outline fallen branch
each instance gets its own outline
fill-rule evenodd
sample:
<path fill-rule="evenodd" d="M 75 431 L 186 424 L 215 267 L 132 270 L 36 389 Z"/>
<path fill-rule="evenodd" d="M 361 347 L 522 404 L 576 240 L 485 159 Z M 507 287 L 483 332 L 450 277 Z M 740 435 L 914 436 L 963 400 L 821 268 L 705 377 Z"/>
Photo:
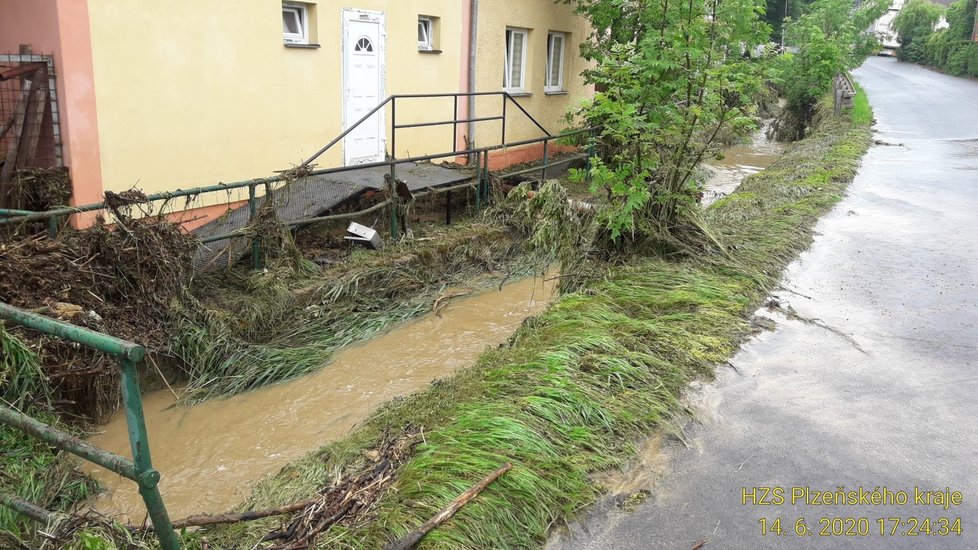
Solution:
<path fill-rule="evenodd" d="M 439 296 L 434 303 L 432 309 L 436 316 L 440 318 L 443 310 L 451 300 L 455 298 L 467 296 L 471 294 L 471 291 L 460 291 L 445 295 Z"/>
<path fill-rule="evenodd" d="M 321 497 L 311 499 L 277 508 L 258 511 L 230 514 L 217 514 L 213 515 L 205 514 L 191 516 L 173 522 L 174 529 L 181 529 L 187 527 L 199 527 L 212 525 L 233 523 L 256 520 L 278 515 L 282 515 L 292 513 L 306 508 L 320 501 Z"/>
<path fill-rule="evenodd" d="M 412 548 L 422 540 L 426 534 L 442 523 L 454 516 L 463 506 L 475 498 L 488 486 L 512 468 L 512 463 L 507 463 L 498 469 L 474 486 L 464 492 L 436 515 L 425 523 L 419 528 L 413 531 L 403 538 L 387 545 L 383 550 L 408 550 Z"/>

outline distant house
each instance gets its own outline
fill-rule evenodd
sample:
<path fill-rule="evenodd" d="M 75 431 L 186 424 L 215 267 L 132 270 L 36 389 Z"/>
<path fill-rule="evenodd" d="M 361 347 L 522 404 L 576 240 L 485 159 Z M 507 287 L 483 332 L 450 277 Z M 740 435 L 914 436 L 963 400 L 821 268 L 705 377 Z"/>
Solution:
<path fill-rule="evenodd" d="M 109 0 L 0 0 L 0 53 L 13 52 L 28 43 L 35 54 L 51 56 L 56 76 L 60 148 L 74 184 L 74 204 L 98 202 L 105 190 L 120 192 L 133 186 L 152 192 L 265 176 L 301 162 L 392 94 L 430 94 L 506 90 L 551 133 L 561 129 L 564 112 L 591 92 L 579 75 L 585 66 L 579 55 L 579 44 L 587 35 L 587 24 L 568 6 L 548 0 L 356 0 L 348 3 L 331 0 L 291 0 L 124 2 Z M 319 166 L 336 166 L 454 151 L 470 144 L 498 144 L 502 134 L 499 122 L 464 122 L 451 126 L 399 130 L 394 149 L 388 107 L 317 161 Z M 419 99 L 397 105 L 398 124 L 498 116 L 500 97 L 479 97 L 472 104 L 465 98 Z M 508 143 L 541 135 L 536 125 L 511 113 L 506 132 Z M 526 160 L 539 153 L 539 146 L 495 152 L 493 166 Z"/>
<path fill-rule="evenodd" d="M 893 21 L 902 9 L 905 4 L 905 0 L 893 0 L 888 11 L 881 16 L 872 26 L 870 30 L 880 38 L 881 43 L 884 48 L 884 53 L 888 52 L 892 55 L 894 51 L 900 47 L 898 39 L 898 33 L 893 29 L 892 25 Z M 934 31 L 948 28 L 948 22 L 942 14 L 934 27 Z M 932 0 L 933 3 L 947 7 L 956 0 Z"/>
<path fill-rule="evenodd" d="M 904 4 L 904 0 L 893 0 L 887 12 L 882 15 L 878 20 L 874 22 L 870 30 L 873 33 L 879 38 L 881 43 L 884 48 L 884 54 L 888 51 L 892 54 L 899 46 L 898 37 L 896 31 L 892 28 L 892 24 Z"/>

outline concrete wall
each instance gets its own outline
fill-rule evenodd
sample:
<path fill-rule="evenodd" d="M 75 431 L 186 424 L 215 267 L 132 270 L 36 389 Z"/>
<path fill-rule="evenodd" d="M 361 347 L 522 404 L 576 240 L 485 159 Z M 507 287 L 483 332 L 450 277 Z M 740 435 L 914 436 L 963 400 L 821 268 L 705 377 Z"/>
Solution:
<path fill-rule="evenodd" d="M 136 185 L 149 192 L 264 176 L 299 163 L 342 132 L 342 9 L 346 7 L 386 12 L 386 93 L 458 92 L 464 53 L 463 3 L 450 0 L 311 2 L 317 49 L 288 48 L 283 44 L 280 0 L 139 2 L 131 0 L 90 0 L 89 7 L 105 188 L 118 191 Z M 397 155 L 441 152 L 452 147 L 451 126 L 437 130 L 399 131 Z M 435 113 L 451 119 L 452 100 L 429 101 L 398 105 L 400 124 L 431 117 Z M 417 45 L 417 15 L 438 16 L 441 53 L 419 53 Z M 318 161 L 319 166 L 343 165 L 341 144 Z"/>
<path fill-rule="evenodd" d="M 30 44 L 34 54 L 54 55 L 62 138 L 64 143 L 64 158 L 75 186 L 74 205 L 101 201 L 102 185 L 100 158 L 99 124 L 96 107 L 87 1 L 83 0 L 0 0 L 0 52 L 17 53 L 20 44 Z"/>
<path fill-rule="evenodd" d="M 502 0 L 479 0 L 477 53 L 477 89 L 481 91 L 502 90 L 506 46 L 505 39 L 507 27 L 529 29 L 525 79 L 526 96 L 517 98 L 518 102 L 551 133 L 556 133 L 565 128 L 564 115 L 574 106 L 593 94 L 593 88 L 585 84 L 581 74 L 588 66 L 579 55 L 579 44 L 588 37 L 589 28 L 585 20 L 574 14 L 572 5 L 556 4 L 551 0 L 524 0 L 517 2 Z M 564 68 L 564 87 L 566 94 L 549 94 L 544 91 L 548 47 L 547 43 L 549 31 L 567 33 Z M 510 104 L 507 115 L 506 140 L 511 142 L 539 137 L 543 134 Z M 528 150 L 497 153 L 493 165 L 497 166 L 539 158 L 539 147 Z M 478 144 L 484 146 L 500 143 L 501 129 L 497 123 L 481 123 L 476 135 Z M 477 116 L 491 116 L 499 114 L 500 108 L 497 101 L 481 99 L 476 104 Z"/>

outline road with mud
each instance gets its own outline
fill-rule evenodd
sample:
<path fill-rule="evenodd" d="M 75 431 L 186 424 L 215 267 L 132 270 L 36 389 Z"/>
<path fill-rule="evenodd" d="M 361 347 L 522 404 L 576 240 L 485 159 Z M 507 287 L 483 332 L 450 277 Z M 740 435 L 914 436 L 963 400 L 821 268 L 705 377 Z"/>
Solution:
<path fill-rule="evenodd" d="M 868 153 L 846 199 L 818 224 L 816 244 L 789 268 L 777 297 L 785 308 L 757 312 L 776 321 L 776 328 L 748 342 L 712 384 L 695 391 L 692 399 L 704 422 L 685 429 L 689 447 L 674 443 L 664 473 L 647 501 L 630 512 L 607 502 L 549 543 L 552 549 L 965 548 L 978 547 L 978 81 L 950 77 L 890 59 L 872 58 L 854 74 L 869 95 L 877 119 L 875 145 Z"/>

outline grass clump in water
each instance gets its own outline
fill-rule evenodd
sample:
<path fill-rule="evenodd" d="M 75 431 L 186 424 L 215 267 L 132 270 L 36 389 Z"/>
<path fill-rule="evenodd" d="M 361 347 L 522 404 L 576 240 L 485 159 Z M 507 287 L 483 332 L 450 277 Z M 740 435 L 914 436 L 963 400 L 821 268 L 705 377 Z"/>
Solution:
<path fill-rule="evenodd" d="M 181 310 L 177 316 L 173 352 L 186 367 L 188 379 L 185 398 L 189 402 L 237 394 L 313 372 L 323 367 L 337 348 L 369 338 L 401 322 L 431 310 L 433 302 L 445 287 L 467 284 L 488 271 L 495 271 L 499 279 L 528 273 L 539 264 L 522 259 L 523 246 L 511 228 L 476 222 L 442 231 L 435 239 L 393 246 L 379 251 L 358 251 L 351 260 L 333 268 L 295 270 L 272 268 L 263 272 L 232 272 L 219 281 L 204 282 L 197 290 L 202 297 Z"/>

